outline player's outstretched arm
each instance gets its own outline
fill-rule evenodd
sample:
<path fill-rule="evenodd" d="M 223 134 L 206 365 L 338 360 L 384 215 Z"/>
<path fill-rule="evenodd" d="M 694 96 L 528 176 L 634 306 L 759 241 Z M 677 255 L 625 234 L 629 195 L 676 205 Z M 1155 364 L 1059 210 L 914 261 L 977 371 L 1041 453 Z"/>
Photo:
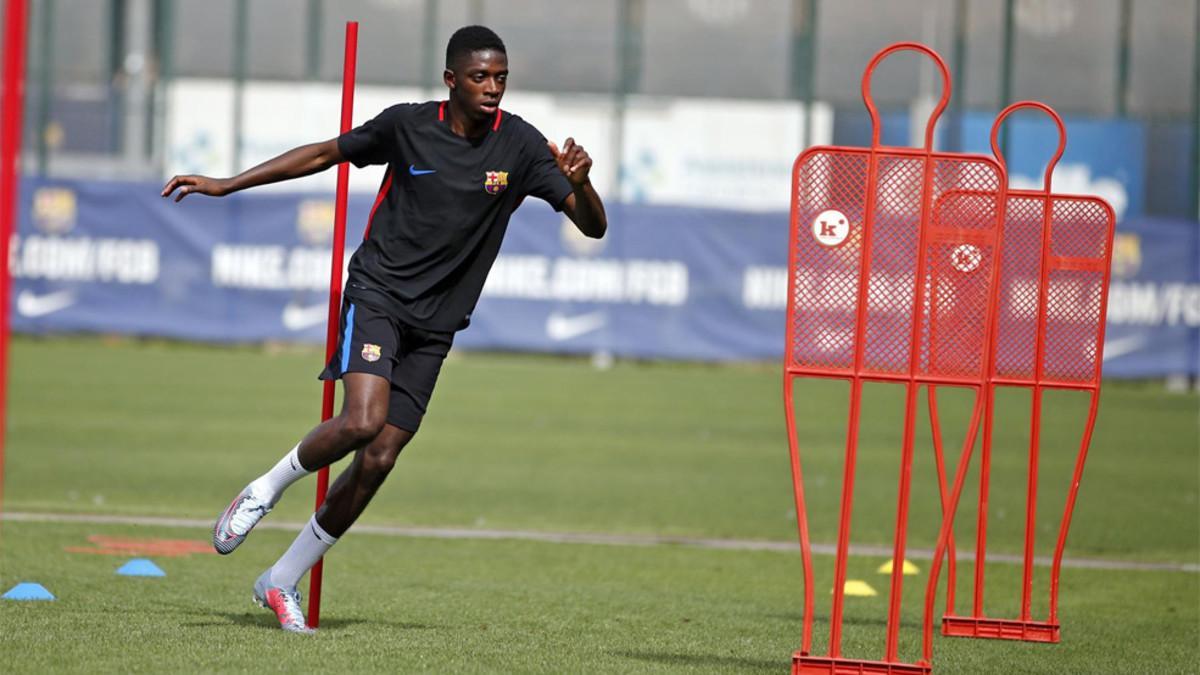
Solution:
<path fill-rule="evenodd" d="M 572 186 L 572 193 L 568 195 L 564 203 L 564 210 L 582 233 L 588 237 L 597 238 L 603 237 L 607 229 L 607 219 L 602 201 L 590 182 L 589 173 L 593 162 L 583 146 L 576 144 L 573 138 L 567 138 L 561 150 L 552 142 L 547 142 L 558 165 Z"/>
<path fill-rule="evenodd" d="M 176 202 L 193 193 L 219 197 L 251 187 L 301 177 L 322 171 L 344 160 L 338 148 L 336 138 L 327 141 L 299 146 L 231 178 L 214 178 L 198 175 L 175 176 L 167 182 L 160 195 L 168 198 L 174 193 Z"/>

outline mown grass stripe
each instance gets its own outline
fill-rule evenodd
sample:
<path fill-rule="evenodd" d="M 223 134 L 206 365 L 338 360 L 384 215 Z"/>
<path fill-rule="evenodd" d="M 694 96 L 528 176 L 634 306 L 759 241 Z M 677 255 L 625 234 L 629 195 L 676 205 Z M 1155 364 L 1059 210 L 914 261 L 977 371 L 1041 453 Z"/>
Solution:
<path fill-rule="evenodd" d="M 799 546 L 792 542 L 666 536 L 538 531 L 527 530 L 397 526 L 358 524 L 353 527 L 354 533 L 414 538 L 533 541 L 547 543 L 631 546 L 676 546 L 729 550 L 795 552 Z M 0 519 L 17 522 L 89 523 L 93 524 L 198 528 L 211 529 L 212 523 L 207 520 L 169 517 L 11 512 L 0 514 Z M 1106 570 L 1143 571 L 1166 571 L 1200 573 L 1200 563 L 1130 561 L 1063 557 L 1063 567 Z M 850 553 L 854 555 L 890 557 L 893 549 L 880 546 L 851 545 Z M 263 529 L 294 531 L 300 529 L 305 523 L 282 521 L 263 521 L 256 528 Z M 989 553 L 988 562 L 1006 564 L 1023 564 L 1023 558 L 1017 555 Z M 932 560 L 932 550 L 916 548 L 907 550 L 908 559 Z M 813 552 L 820 555 L 835 555 L 836 547 L 832 544 L 817 543 L 812 545 Z M 1049 556 L 1036 556 L 1035 565 L 1048 568 L 1052 561 Z M 973 553 L 964 550 L 957 555 L 959 560 L 972 561 Z"/>

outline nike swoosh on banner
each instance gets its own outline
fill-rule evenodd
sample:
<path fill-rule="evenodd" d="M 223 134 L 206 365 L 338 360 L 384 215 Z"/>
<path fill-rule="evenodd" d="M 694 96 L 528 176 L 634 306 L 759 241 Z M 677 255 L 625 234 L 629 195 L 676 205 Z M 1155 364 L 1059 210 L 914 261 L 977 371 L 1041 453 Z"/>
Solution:
<path fill-rule="evenodd" d="M 416 169 L 414 165 L 410 164 L 409 171 L 411 175 L 415 176 L 431 174 L 436 173 L 436 170 L 432 170 Z"/>
<path fill-rule="evenodd" d="M 1142 350 L 1149 342 L 1149 336 L 1144 334 L 1136 334 L 1112 340 L 1106 340 L 1104 347 L 1103 361 L 1118 358 L 1125 355 Z"/>
<path fill-rule="evenodd" d="M 576 316 L 569 316 L 556 312 L 550 314 L 546 322 L 546 334 L 551 340 L 558 341 L 569 340 L 602 328 L 607 323 L 607 315 L 602 311 L 596 311 Z"/>
<path fill-rule="evenodd" d="M 37 317 L 47 315 L 62 310 L 72 305 L 77 301 L 73 290 L 65 290 L 43 295 L 38 295 L 28 290 L 23 290 L 17 297 L 17 311 L 20 315 L 28 317 Z"/>
<path fill-rule="evenodd" d="M 282 323 L 285 328 L 292 331 L 303 330 L 321 324 L 327 320 L 328 312 L 328 305 L 323 303 L 316 305 L 301 305 L 294 303 L 288 303 L 283 310 L 281 318 Z"/>

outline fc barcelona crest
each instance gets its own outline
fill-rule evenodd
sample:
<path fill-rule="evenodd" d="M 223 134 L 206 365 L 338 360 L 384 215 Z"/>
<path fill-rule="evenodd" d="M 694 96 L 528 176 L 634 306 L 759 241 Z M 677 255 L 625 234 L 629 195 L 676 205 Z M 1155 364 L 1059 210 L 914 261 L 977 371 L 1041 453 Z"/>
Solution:
<path fill-rule="evenodd" d="M 487 193 L 494 195 L 504 191 L 508 184 L 508 172 L 500 171 L 487 171 L 485 176 L 484 187 Z"/>
<path fill-rule="evenodd" d="M 381 348 L 379 345 L 364 343 L 361 355 L 364 360 L 368 362 L 377 362 L 381 357 Z"/>

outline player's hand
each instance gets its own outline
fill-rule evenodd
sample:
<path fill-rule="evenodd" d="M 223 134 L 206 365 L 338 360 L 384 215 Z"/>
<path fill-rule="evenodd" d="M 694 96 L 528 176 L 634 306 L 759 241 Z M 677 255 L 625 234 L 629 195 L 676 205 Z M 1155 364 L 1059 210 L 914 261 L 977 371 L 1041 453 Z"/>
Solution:
<path fill-rule="evenodd" d="M 169 197 L 178 190 L 173 201 L 178 202 L 189 194 L 197 193 L 212 196 L 224 196 L 230 192 L 228 181 L 199 175 L 183 175 L 173 177 L 164 187 L 161 193 L 162 198 Z"/>
<path fill-rule="evenodd" d="M 581 186 L 587 183 L 590 170 L 593 162 L 583 146 L 576 144 L 573 138 L 569 137 L 565 141 L 561 151 L 554 142 L 548 140 L 548 145 L 555 158 L 556 162 L 570 183 L 574 186 Z"/>

